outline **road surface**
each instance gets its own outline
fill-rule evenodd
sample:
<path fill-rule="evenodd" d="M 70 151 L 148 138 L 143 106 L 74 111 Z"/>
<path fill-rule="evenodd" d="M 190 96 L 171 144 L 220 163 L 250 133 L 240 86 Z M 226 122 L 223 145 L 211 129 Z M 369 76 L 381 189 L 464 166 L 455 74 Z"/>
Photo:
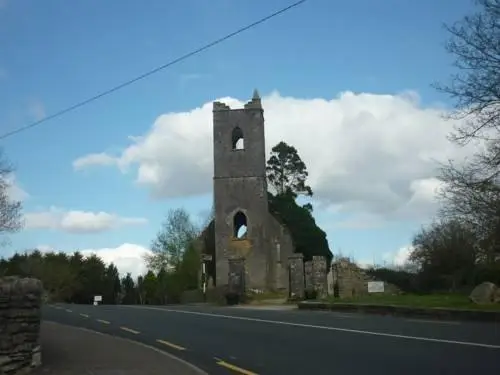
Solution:
<path fill-rule="evenodd" d="M 446 322 L 330 312 L 255 308 L 194 306 L 159 307 L 147 306 L 116 306 L 66 305 L 61 304 L 43 307 L 43 319 L 87 328 L 133 339 L 167 351 L 195 365 L 211 374 L 308 375 L 357 374 L 411 375 L 491 373 L 500 373 L 500 325 L 492 323 L 462 322 Z"/>

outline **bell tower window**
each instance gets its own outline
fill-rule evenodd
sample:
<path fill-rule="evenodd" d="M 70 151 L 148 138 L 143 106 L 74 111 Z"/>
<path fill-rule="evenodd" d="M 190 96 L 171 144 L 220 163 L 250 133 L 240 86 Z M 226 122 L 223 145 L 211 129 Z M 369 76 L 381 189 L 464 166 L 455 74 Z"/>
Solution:
<path fill-rule="evenodd" d="M 243 212 L 239 211 L 234 215 L 233 220 L 233 234 L 234 238 L 242 239 L 246 237 L 247 233 L 247 218 L 246 216 Z"/>
<path fill-rule="evenodd" d="M 235 127 L 232 132 L 231 143 L 232 141 L 232 149 L 235 150 L 244 150 L 244 137 L 243 132 L 240 127 Z"/>

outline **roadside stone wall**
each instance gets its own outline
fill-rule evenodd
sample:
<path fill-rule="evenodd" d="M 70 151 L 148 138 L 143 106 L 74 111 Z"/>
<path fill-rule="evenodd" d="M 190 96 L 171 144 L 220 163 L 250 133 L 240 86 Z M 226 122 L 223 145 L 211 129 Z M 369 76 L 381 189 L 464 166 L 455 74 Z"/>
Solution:
<path fill-rule="evenodd" d="M 316 298 L 323 298 L 327 296 L 328 289 L 327 284 L 327 259 L 322 256 L 313 256 L 311 260 L 304 263 L 305 281 L 305 288 L 308 293 L 314 291 L 316 294 Z"/>
<path fill-rule="evenodd" d="M 322 256 L 312 256 L 313 287 L 317 294 L 317 298 L 323 298 L 327 296 L 328 289 L 327 286 L 327 259 Z"/>
<path fill-rule="evenodd" d="M 368 282 L 373 281 L 381 281 L 371 277 L 355 264 L 344 258 L 336 260 L 332 265 L 332 280 L 334 285 L 336 284 L 338 288 L 338 298 L 351 298 L 368 295 Z M 394 286 L 384 281 L 384 294 L 399 294 L 399 290 Z"/>
<path fill-rule="evenodd" d="M 289 262 L 290 284 L 290 299 L 295 300 L 302 300 L 304 297 L 304 269 L 303 254 L 294 254 L 289 257 Z"/>
<path fill-rule="evenodd" d="M 0 281 L 0 374 L 10 375 L 25 374 L 32 369 L 41 365 L 40 336 L 40 330 L 42 295 L 43 289 L 41 281 L 33 278 L 3 277 Z"/>

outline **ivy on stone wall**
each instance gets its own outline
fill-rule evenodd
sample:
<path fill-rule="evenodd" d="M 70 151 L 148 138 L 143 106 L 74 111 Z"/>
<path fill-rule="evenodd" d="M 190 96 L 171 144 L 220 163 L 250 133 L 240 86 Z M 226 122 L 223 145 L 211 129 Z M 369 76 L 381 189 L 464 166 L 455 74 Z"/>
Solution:
<path fill-rule="evenodd" d="M 327 266 L 329 267 L 331 263 L 332 257 L 328 244 L 326 233 L 317 225 L 311 211 L 297 204 L 294 197 L 285 195 L 275 196 L 268 192 L 269 211 L 280 223 L 286 227 L 291 234 L 296 253 L 303 253 L 305 261 L 311 260 L 314 255 L 327 257 Z M 207 254 L 215 255 L 215 227 L 213 219 L 203 232 L 201 236 L 203 252 Z M 214 275 L 215 271 L 213 262 L 209 262 L 208 274 Z"/>
<path fill-rule="evenodd" d="M 294 197 L 289 195 L 283 195 L 275 196 L 268 192 L 269 209 L 270 213 L 281 223 L 288 229 L 292 237 L 296 253 L 302 253 L 305 261 L 311 260 L 313 256 L 323 256 L 327 258 L 327 266 L 329 267 L 332 257 L 328 244 L 326 233 L 317 225 L 311 212 L 306 208 L 299 206 L 296 202 Z"/>

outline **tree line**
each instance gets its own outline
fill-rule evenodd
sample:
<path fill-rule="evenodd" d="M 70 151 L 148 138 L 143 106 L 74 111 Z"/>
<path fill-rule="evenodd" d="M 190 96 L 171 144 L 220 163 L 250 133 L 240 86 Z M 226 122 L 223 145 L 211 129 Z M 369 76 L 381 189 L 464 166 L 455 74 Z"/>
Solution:
<path fill-rule="evenodd" d="M 485 280 L 500 285 L 500 42 L 500 0 L 476 0 L 476 8 L 473 14 L 468 15 L 454 24 L 445 26 L 450 36 L 445 48 L 454 58 L 456 70 L 448 82 L 434 85 L 439 91 L 450 96 L 455 102 L 455 108 L 449 115 L 450 119 L 458 120 L 461 125 L 450 133 L 449 141 L 463 147 L 471 143 L 478 146 L 475 153 L 465 160 L 451 160 L 440 165 L 439 178 L 443 187 L 436 193 L 441 207 L 433 222 L 421 228 L 413 237 L 409 269 L 392 270 L 387 268 L 370 269 L 371 273 L 391 278 L 405 289 L 420 292 L 437 290 L 465 291 Z"/>
<path fill-rule="evenodd" d="M 204 225 L 196 225 L 186 210 L 180 208 L 170 210 L 150 246 L 151 252 L 144 257 L 148 272 L 133 279 L 130 273 L 121 276 L 115 264 L 106 264 L 97 255 L 83 256 L 79 251 L 71 254 L 63 252 L 44 252 L 34 249 L 15 254 L 8 259 L 0 259 L 0 276 L 29 276 L 39 278 L 43 283 L 47 299 L 71 303 L 92 303 L 95 296 L 101 296 L 105 304 L 162 304 L 180 302 L 183 292 L 199 288 L 201 279 L 200 270 L 203 245 L 200 241 L 200 235 L 213 219 L 213 211 Z M 296 198 L 300 195 L 311 197 L 313 192 L 306 182 L 308 174 L 306 165 L 299 156 L 297 149 L 282 141 L 272 148 L 267 165 L 267 176 L 270 189 L 269 195 L 271 212 L 279 217 L 290 228 L 298 251 L 304 252 L 307 258 L 309 249 L 331 256 L 325 234 L 315 223 L 312 213 L 313 209 L 310 203 L 301 206 L 296 203 Z M 14 201 L 8 195 L 8 177 L 12 171 L 5 160 L 0 159 L 0 234 L 11 233 L 22 229 L 21 202 Z"/>

